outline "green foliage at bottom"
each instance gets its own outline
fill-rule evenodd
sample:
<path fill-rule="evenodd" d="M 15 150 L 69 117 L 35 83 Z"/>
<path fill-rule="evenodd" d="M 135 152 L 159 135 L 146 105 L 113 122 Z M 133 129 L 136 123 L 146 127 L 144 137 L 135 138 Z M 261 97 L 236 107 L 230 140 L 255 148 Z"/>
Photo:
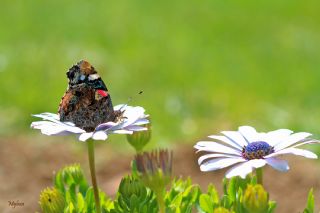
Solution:
<path fill-rule="evenodd" d="M 206 192 L 202 192 L 199 186 L 192 183 L 191 178 L 184 179 L 174 179 L 171 183 L 170 188 L 165 192 L 163 201 L 165 209 L 165 213 L 189 213 L 193 212 L 206 213 L 273 213 L 276 207 L 276 202 L 270 200 L 269 195 L 262 185 L 258 184 L 255 176 L 249 176 L 245 180 L 237 177 L 223 180 L 223 195 L 219 195 L 214 185 L 209 185 Z M 41 208 L 44 213 L 96 213 L 93 189 L 88 184 L 79 165 L 72 165 L 64 168 L 57 172 L 54 178 L 54 187 L 44 189 L 40 195 L 40 204 Z M 160 211 L 159 204 L 159 200 L 154 192 L 149 188 L 136 176 L 127 176 L 122 179 L 116 197 L 113 201 L 100 191 L 100 203 L 102 213 L 156 213 Z M 306 207 L 302 213 L 314 213 L 314 198 L 313 189 L 311 189 L 308 196 Z"/>

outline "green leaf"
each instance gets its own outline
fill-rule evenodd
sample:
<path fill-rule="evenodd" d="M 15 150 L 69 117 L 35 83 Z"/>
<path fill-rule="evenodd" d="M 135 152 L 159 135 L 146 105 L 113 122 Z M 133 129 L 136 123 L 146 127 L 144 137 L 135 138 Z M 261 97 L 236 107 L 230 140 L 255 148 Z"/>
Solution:
<path fill-rule="evenodd" d="M 75 207 L 74 207 L 73 203 L 70 202 L 67 207 L 65 211 L 65 213 L 76 213 Z"/>
<path fill-rule="evenodd" d="M 220 205 L 225 208 L 228 209 L 230 209 L 232 205 L 232 201 L 230 199 L 228 195 L 223 195 L 220 201 Z"/>
<path fill-rule="evenodd" d="M 95 204 L 94 198 L 93 189 L 92 187 L 88 187 L 90 188 L 88 189 L 86 194 L 85 201 L 87 212 L 92 212 L 94 208 Z"/>
<path fill-rule="evenodd" d="M 55 188 L 56 188 L 63 193 L 65 193 L 65 189 L 63 180 L 61 172 L 60 171 L 55 175 L 54 180 L 54 184 Z"/>
<path fill-rule="evenodd" d="M 70 196 L 71 202 L 76 203 L 77 195 L 76 190 L 76 186 L 73 182 L 70 186 L 68 191 Z"/>
<path fill-rule="evenodd" d="M 174 198 L 171 202 L 171 206 L 174 206 L 179 207 L 182 201 L 182 194 L 181 193 L 176 196 Z"/>
<path fill-rule="evenodd" d="M 234 209 L 237 210 L 235 211 L 240 213 L 245 211 L 244 210 L 244 209 L 241 203 L 243 196 L 243 192 L 242 188 L 239 187 L 238 190 L 236 199 L 234 203 L 235 207 L 234 205 Z"/>
<path fill-rule="evenodd" d="M 228 189 L 227 188 L 228 184 L 227 186 L 228 180 L 227 178 L 223 178 L 223 182 L 222 180 L 223 184 L 223 189 L 224 195 L 227 195 L 228 193 Z"/>
<path fill-rule="evenodd" d="M 209 213 L 213 213 L 214 205 L 209 195 L 207 194 L 201 194 L 199 200 L 200 207 L 204 212 Z"/>
<path fill-rule="evenodd" d="M 130 207 L 131 211 L 134 210 L 140 209 L 139 208 L 139 201 L 138 197 L 134 194 L 130 197 Z"/>
<path fill-rule="evenodd" d="M 308 213 L 311 212 L 309 213 L 313 213 L 314 211 L 314 199 L 313 188 L 311 188 L 308 194 L 307 205 L 306 209 L 304 210 L 308 210 Z"/>
<path fill-rule="evenodd" d="M 79 183 L 78 182 L 79 186 L 79 191 L 83 196 L 84 198 L 85 196 L 87 191 L 89 187 L 89 186 L 86 180 L 85 179 L 81 179 L 83 180 Z"/>
<path fill-rule="evenodd" d="M 234 202 L 236 199 L 237 185 L 238 187 L 237 181 L 237 177 L 234 177 L 230 179 L 227 190 L 228 196 L 230 201 Z"/>
<path fill-rule="evenodd" d="M 219 195 L 214 185 L 213 184 L 209 184 L 208 188 L 207 192 L 208 190 L 208 196 L 209 194 L 211 199 L 214 204 L 219 204 Z"/>
<path fill-rule="evenodd" d="M 78 193 L 77 196 L 77 209 L 79 212 L 83 212 L 85 207 L 85 204 L 84 199 L 81 193 Z"/>
<path fill-rule="evenodd" d="M 273 213 L 277 205 L 275 201 L 269 201 L 268 208 L 268 213 Z"/>
<path fill-rule="evenodd" d="M 193 185 L 190 178 L 186 180 L 180 179 L 176 179 L 172 181 L 172 185 L 170 191 L 166 193 L 165 198 L 165 203 L 167 207 L 167 213 L 177 213 L 181 212 L 184 213 L 192 211 L 192 208 L 196 207 L 198 204 L 201 191 L 198 185 Z"/>
<path fill-rule="evenodd" d="M 256 175 L 253 175 L 250 182 L 251 182 L 252 185 L 256 185 L 257 183 L 257 179 Z"/>
<path fill-rule="evenodd" d="M 137 178 L 139 178 L 139 173 L 137 167 L 137 165 L 135 160 L 134 158 L 131 162 L 131 173 L 132 177 Z"/>

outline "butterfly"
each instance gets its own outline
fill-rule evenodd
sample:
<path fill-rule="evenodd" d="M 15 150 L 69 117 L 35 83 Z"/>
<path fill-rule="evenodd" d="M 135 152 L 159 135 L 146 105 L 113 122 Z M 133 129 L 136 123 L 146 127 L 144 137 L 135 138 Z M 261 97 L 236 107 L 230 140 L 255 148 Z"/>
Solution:
<path fill-rule="evenodd" d="M 61 100 L 58 111 L 60 117 L 60 121 L 74 123 L 78 127 L 83 129 L 88 132 L 93 131 L 99 124 L 111 121 L 116 121 L 119 115 L 119 111 L 114 110 L 109 92 L 105 84 L 93 66 L 88 61 L 82 60 L 71 67 L 66 74 L 69 80 L 67 90 Z"/>

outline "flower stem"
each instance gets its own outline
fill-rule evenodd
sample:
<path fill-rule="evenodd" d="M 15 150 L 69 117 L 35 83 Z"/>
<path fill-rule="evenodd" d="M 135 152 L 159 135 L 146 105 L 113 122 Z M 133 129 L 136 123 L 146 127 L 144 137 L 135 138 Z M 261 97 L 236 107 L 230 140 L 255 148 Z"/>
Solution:
<path fill-rule="evenodd" d="M 258 168 L 256 170 L 257 183 L 263 185 L 263 171 L 262 167 Z"/>
<path fill-rule="evenodd" d="M 165 213 L 165 209 L 164 196 L 165 191 L 163 189 L 161 190 L 156 190 L 155 192 L 159 207 L 159 213 Z"/>
<path fill-rule="evenodd" d="M 88 151 L 89 163 L 91 176 L 94 193 L 95 202 L 96 206 L 96 213 L 101 213 L 100 201 L 99 197 L 99 193 L 96 176 L 95 167 L 94 149 L 94 140 L 90 139 L 89 139 L 87 143 L 88 145 Z"/>

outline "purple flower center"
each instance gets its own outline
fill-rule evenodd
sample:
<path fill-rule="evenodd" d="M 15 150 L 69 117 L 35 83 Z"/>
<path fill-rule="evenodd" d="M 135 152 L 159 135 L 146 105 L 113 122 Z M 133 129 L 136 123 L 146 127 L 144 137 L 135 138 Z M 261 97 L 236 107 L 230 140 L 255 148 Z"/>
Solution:
<path fill-rule="evenodd" d="M 271 146 L 267 143 L 263 141 L 259 141 L 250 143 L 246 146 L 245 145 L 242 151 L 242 157 L 248 160 L 256 159 L 260 159 L 264 158 L 264 156 L 268 155 L 274 152 L 274 147 Z"/>

